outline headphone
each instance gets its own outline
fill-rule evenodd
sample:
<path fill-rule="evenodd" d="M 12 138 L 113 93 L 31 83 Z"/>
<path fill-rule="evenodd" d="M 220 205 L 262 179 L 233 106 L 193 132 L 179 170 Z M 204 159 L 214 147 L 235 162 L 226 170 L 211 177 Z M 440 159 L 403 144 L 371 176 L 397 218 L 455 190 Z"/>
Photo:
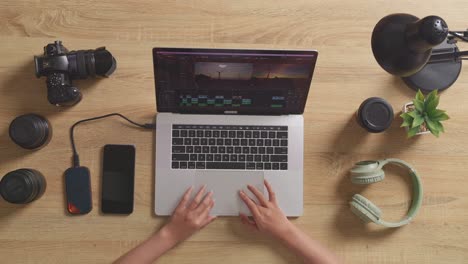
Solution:
<path fill-rule="evenodd" d="M 411 207 L 405 217 L 400 221 L 396 223 L 382 220 L 382 212 L 378 207 L 365 197 L 359 194 L 353 195 L 350 205 L 351 211 L 355 214 L 362 220 L 367 223 L 372 222 L 387 227 L 399 227 L 408 224 L 414 217 L 420 208 L 422 203 L 423 193 L 423 189 L 421 181 L 417 174 L 416 170 L 409 164 L 399 159 L 383 159 L 385 160 L 371 161 L 363 161 L 356 163 L 354 167 L 351 170 L 351 182 L 355 184 L 369 184 L 381 181 L 385 178 L 385 174 L 383 170 L 384 166 L 391 163 L 396 164 L 409 169 L 409 175 L 411 176 L 413 185 L 413 195 Z"/>

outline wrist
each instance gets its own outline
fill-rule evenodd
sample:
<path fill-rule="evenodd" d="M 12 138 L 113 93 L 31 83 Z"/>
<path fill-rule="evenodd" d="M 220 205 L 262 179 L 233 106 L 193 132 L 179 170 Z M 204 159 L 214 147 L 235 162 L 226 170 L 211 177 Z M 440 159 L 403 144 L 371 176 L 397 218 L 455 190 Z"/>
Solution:
<path fill-rule="evenodd" d="M 288 241 L 292 238 L 290 237 L 294 237 L 296 232 L 297 232 L 296 227 L 296 226 L 289 221 L 287 221 L 287 222 L 279 233 L 275 235 L 275 238 L 283 242 L 287 242 Z"/>
<path fill-rule="evenodd" d="M 180 241 L 180 240 L 177 236 L 175 231 L 168 225 L 166 225 L 162 227 L 153 237 L 157 237 L 157 239 L 161 239 L 161 241 L 165 241 L 171 248 L 178 244 Z"/>

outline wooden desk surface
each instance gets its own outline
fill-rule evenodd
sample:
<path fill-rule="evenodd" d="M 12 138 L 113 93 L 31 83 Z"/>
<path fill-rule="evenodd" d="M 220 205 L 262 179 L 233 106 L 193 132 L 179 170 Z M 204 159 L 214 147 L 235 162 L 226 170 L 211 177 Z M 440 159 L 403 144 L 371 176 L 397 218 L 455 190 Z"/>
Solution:
<path fill-rule="evenodd" d="M 0 174 L 23 167 L 36 168 L 45 174 L 48 184 L 46 193 L 41 199 L 27 206 L 20 207 L 0 202 L 0 263 L 109 263 L 144 239 L 167 220 L 153 215 L 154 179 L 154 134 L 131 128 L 115 118 L 78 127 L 76 138 L 82 163 L 91 169 L 94 210 L 87 216 L 70 217 L 65 212 L 63 171 L 71 165 L 71 152 L 68 135 L 70 125 L 77 120 L 105 113 L 119 112 L 141 122 L 153 120 L 155 113 L 154 85 L 151 48 L 158 46 L 254 48 L 314 48 L 320 53 L 305 113 L 305 140 L 304 215 L 292 221 L 330 248 L 347 263 L 466 263 L 468 256 L 468 184 L 466 173 L 468 169 L 468 113 L 468 73 L 464 68 L 458 81 L 442 95 L 440 106 L 447 110 L 452 119 L 446 122 L 446 132 L 438 139 L 429 135 L 407 141 L 397 118 L 389 132 L 376 135 L 365 133 L 351 119 L 359 104 L 369 96 L 385 97 L 397 110 L 415 94 L 399 80 L 385 72 L 374 61 L 370 46 L 370 38 L 373 27 L 379 19 L 391 13 L 406 12 L 420 17 L 435 14 L 445 18 L 451 29 L 466 29 L 468 8 L 465 0 L 389 1 L 340 0 L 318 1 L 126 1 L 122 0 L 84 1 L 41 1 L 3 0 L 0 9 Z M 295 263 L 300 261 L 280 245 L 246 231 L 236 218 L 221 218 L 162 258 L 160 263 Z M 81 103 L 71 108 L 59 108 L 49 105 L 46 98 L 45 78 L 35 79 L 32 57 L 41 53 L 44 45 L 59 38 L 68 49 L 90 49 L 106 45 L 118 60 L 117 70 L 109 79 L 76 81 L 84 96 Z M 385 157 L 401 158 L 413 164 L 422 176 L 425 193 L 423 207 L 413 223 L 402 228 L 390 230 L 363 224 L 348 210 L 348 202 L 353 193 L 361 192 L 381 207 L 387 219 L 395 220 L 404 215 L 412 198 L 408 178 L 399 175 L 401 171 L 389 168 L 386 181 L 362 189 L 350 184 L 347 173 L 354 162 L 364 159 L 376 159 Z M 128 216 L 105 216 L 99 213 L 100 170 L 102 146 L 108 143 L 136 144 L 137 151 L 135 198 L 135 212 Z M 51 143 L 39 151 L 25 151 L 14 145 L 8 138 L 8 125 L 15 116 L 31 112 L 42 114 L 52 121 L 54 133 Z"/>

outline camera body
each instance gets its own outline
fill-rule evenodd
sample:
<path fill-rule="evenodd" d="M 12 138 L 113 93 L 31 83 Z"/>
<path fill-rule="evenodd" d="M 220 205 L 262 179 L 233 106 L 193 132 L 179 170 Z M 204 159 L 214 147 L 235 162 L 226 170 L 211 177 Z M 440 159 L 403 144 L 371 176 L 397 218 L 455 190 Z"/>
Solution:
<path fill-rule="evenodd" d="M 46 76 L 46 80 L 48 99 L 49 103 L 59 106 L 69 106 L 77 104 L 81 100 L 82 95 L 78 88 L 72 85 L 72 80 L 77 79 L 84 79 L 98 75 L 105 77 L 109 76 L 116 70 L 116 61 L 112 54 L 103 47 L 93 50 L 85 50 L 69 51 L 63 46 L 61 41 L 56 41 L 45 46 L 43 56 L 34 56 L 36 77 Z"/>

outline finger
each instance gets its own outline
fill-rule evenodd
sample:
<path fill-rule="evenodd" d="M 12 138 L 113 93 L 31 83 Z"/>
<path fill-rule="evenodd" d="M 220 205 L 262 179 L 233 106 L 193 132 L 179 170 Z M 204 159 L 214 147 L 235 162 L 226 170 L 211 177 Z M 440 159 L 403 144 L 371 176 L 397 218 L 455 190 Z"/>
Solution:
<path fill-rule="evenodd" d="M 215 220 L 216 218 L 216 216 L 214 215 L 210 215 L 211 209 L 213 209 L 215 202 L 213 198 L 211 201 L 211 202 L 205 210 L 204 209 L 200 216 L 204 221 L 203 227 L 204 227 Z"/>
<path fill-rule="evenodd" d="M 202 227 L 203 228 L 208 225 L 212 222 L 218 218 L 215 216 L 209 216 L 208 220 L 207 221 Z"/>
<path fill-rule="evenodd" d="M 256 222 L 249 218 L 246 214 L 240 213 L 239 216 L 240 216 L 242 220 L 251 225 L 252 225 L 256 226 Z"/>
<path fill-rule="evenodd" d="M 256 223 L 250 219 L 246 215 L 241 213 L 240 215 L 241 221 L 242 223 L 246 225 L 250 228 L 255 229 L 253 230 L 258 230 L 257 227 Z"/>
<path fill-rule="evenodd" d="M 209 223 L 210 223 L 217 219 L 217 216 L 210 216 L 210 218 Z"/>
<path fill-rule="evenodd" d="M 213 199 L 212 201 L 208 207 L 201 213 L 200 217 L 206 221 L 204 225 L 204 226 L 213 220 L 212 218 L 217 216 L 210 216 L 210 213 L 215 203 Z"/>
<path fill-rule="evenodd" d="M 208 216 L 211 210 L 214 206 L 215 202 L 215 200 L 211 198 L 209 202 L 208 206 L 205 207 L 201 213 L 200 213 L 202 217 L 204 217 Z M 197 209 L 198 211 L 198 208 Z"/>
<path fill-rule="evenodd" d="M 258 200 L 260 204 L 261 205 L 267 207 L 268 203 L 266 199 L 262 193 L 256 188 L 250 185 L 248 185 L 248 189 L 255 195 Z"/>
<path fill-rule="evenodd" d="M 267 189 L 269 196 L 269 201 L 275 204 L 277 204 L 276 197 L 276 195 L 272 188 L 272 186 L 270 184 L 267 180 L 264 180 L 264 183 Z"/>
<path fill-rule="evenodd" d="M 175 210 L 180 210 L 185 208 L 189 199 L 190 196 L 192 192 L 193 186 L 190 186 L 185 192 L 182 198 L 177 206 Z"/>
<path fill-rule="evenodd" d="M 207 185 L 205 185 L 201 187 L 197 194 L 196 194 L 189 207 L 191 209 L 196 209 L 199 204 L 203 196 L 206 186 Z"/>
<path fill-rule="evenodd" d="M 254 217 L 255 218 L 259 216 L 259 212 L 256 203 L 249 198 L 242 190 L 239 192 L 240 197 L 247 206 Z"/>
<path fill-rule="evenodd" d="M 196 207 L 196 211 L 199 215 L 200 214 L 206 209 L 209 208 L 213 201 L 212 197 L 213 193 L 214 192 L 210 191 L 199 204 L 197 208 Z"/>

